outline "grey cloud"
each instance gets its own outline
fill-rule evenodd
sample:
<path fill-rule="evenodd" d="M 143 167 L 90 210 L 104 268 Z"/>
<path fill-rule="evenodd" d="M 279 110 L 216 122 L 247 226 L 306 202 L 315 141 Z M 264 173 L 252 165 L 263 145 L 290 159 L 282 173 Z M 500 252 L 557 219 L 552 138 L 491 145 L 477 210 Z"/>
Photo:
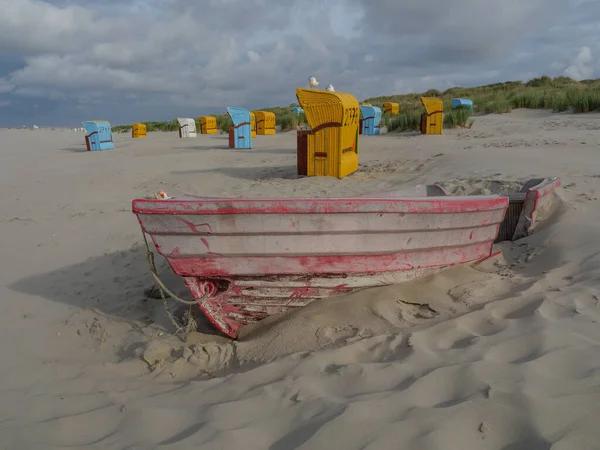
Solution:
<path fill-rule="evenodd" d="M 0 78 L 0 94 L 7 93 L 13 91 L 15 86 L 6 79 L 4 78 Z"/>
<path fill-rule="evenodd" d="M 0 103 L 0 124 L 21 124 L 34 110 L 38 121 L 45 120 L 67 125 L 99 114 L 115 123 L 168 118 L 181 114 L 194 115 L 223 111 L 228 104 L 252 108 L 273 105 L 286 105 L 295 101 L 294 87 L 306 85 L 307 76 L 315 74 L 324 84 L 332 83 L 338 91 L 349 91 L 360 99 L 371 96 L 517 79 L 528 76 L 573 74 L 578 77 L 598 75 L 600 2 L 585 0 L 422 0 L 415 2 L 392 0 L 280 0 L 102 0 L 0 0 Z M 10 64 L 3 66 L 2 58 L 10 59 Z"/>
<path fill-rule="evenodd" d="M 502 1 L 480 0 L 455 0 L 451 2 L 436 0 L 422 0 L 418 2 L 399 2 L 395 0 L 381 0 L 375 1 L 361 0 L 365 7 L 365 30 L 378 30 L 381 44 L 391 50 L 395 47 L 400 51 L 390 53 L 391 61 L 397 65 L 414 64 L 429 67 L 447 63 L 476 65 L 503 57 L 529 37 L 540 33 L 560 17 L 549 12 L 558 5 L 569 3 L 569 0 L 506 0 Z"/>

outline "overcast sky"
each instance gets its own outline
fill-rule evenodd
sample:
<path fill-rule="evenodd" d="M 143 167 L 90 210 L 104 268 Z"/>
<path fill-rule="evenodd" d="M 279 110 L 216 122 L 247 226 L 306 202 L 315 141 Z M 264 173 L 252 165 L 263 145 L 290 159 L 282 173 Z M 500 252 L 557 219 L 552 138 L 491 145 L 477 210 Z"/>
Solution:
<path fill-rule="evenodd" d="M 323 87 L 332 82 L 337 91 L 351 92 L 360 100 L 366 97 L 512 80 L 526 80 L 539 75 L 567 75 L 577 79 L 598 77 L 600 32 L 600 0 L 46 0 L 0 0 L 0 126 L 39 125 L 79 125 L 82 120 L 104 119 L 117 124 L 223 112 L 227 105 L 255 109 L 266 106 L 288 105 L 295 101 L 295 87 L 307 85 L 308 76 L 315 75 Z"/>

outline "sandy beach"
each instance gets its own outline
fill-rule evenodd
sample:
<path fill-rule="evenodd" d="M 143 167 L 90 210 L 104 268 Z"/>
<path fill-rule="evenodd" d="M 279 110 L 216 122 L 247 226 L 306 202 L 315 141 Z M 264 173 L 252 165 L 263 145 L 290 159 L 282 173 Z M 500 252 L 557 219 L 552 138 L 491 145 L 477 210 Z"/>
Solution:
<path fill-rule="evenodd" d="M 600 449 L 600 376 L 600 115 L 520 110 L 505 115 L 475 116 L 472 128 L 447 130 L 440 136 L 400 133 L 360 137 L 360 171 L 344 179 L 296 177 L 296 132 L 256 137 L 253 150 L 229 150 L 225 134 L 179 140 L 178 133 L 149 133 L 147 139 L 133 140 L 129 134 L 114 134 L 115 151 L 85 152 L 84 134 L 66 130 L 0 130 L 0 253 L 4 260 L 0 276 L 0 447 L 4 449 L 254 449 L 434 450 L 575 450 Z M 520 241 L 499 244 L 503 255 L 476 267 L 459 267 L 421 280 L 318 302 L 285 317 L 274 317 L 244 329 L 239 341 L 225 340 L 206 326 L 182 340 L 170 334 L 174 330 L 159 300 L 146 298 L 143 291 L 151 285 L 139 223 L 131 210 L 131 200 L 163 190 L 170 194 L 318 197 L 360 194 L 437 182 L 456 195 L 511 191 L 532 177 L 560 176 L 560 208 L 536 233 Z M 172 288 L 189 299 L 187 291 L 161 260 L 163 276 Z"/>

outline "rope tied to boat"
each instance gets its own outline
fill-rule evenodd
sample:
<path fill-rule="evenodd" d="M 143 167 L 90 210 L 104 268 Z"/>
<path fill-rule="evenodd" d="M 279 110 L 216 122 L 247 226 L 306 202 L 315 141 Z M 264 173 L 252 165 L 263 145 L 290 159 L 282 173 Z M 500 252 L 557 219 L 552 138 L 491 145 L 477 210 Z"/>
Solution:
<path fill-rule="evenodd" d="M 150 272 L 157 284 L 166 313 L 176 329 L 175 335 L 183 330 L 188 333 L 196 331 L 198 329 L 198 325 L 195 319 L 191 308 L 207 298 L 209 294 L 207 291 L 199 300 L 186 300 L 179 297 L 169 290 L 161 280 L 156 269 L 154 253 L 150 250 L 150 246 L 147 239 L 145 230 L 142 227 L 142 234 L 146 248 L 146 258 L 149 266 Z M 183 315 L 183 323 L 180 323 L 175 317 L 169 308 L 167 302 L 169 298 L 174 300 L 179 303 L 189 306 L 188 310 Z"/>

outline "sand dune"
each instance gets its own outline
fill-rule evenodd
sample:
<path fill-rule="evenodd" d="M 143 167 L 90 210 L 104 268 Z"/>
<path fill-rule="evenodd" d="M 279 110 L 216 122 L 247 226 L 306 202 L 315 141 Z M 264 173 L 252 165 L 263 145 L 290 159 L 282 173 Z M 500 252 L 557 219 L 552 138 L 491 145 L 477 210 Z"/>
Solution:
<path fill-rule="evenodd" d="M 80 132 L 36 130 L 1 130 L 0 167 L 0 250 L 5 259 L 0 277 L 1 314 L 0 429 L 2 448 L 205 449 L 445 449 L 600 449 L 597 421 L 600 405 L 600 208 L 599 116 L 523 111 L 478 117 L 470 130 L 447 130 L 443 136 L 387 135 L 361 138 L 361 171 L 343 180 L 295 178 L 295 133 L 258 137 L 253 150 L 229 150 L 224 136 L 205 136 L 181 141 L 175 133 L 151 133 L 146 140 L 134 141 L 127 135 L 115 135 L 116 151 L 86 153 Z M 534 235 L 517 242 L 500 244 L 504 254 L 479 266 L 456 268 L 428 278 L 314 303 L 292 314 L 271 318 L 244 330 L 238 343 L 215 335 L 204 322 L 197 333 L 176 337 L 160 301 L 143 296 L 152 281 L 147 271 L 141 232 L 131 209 L 131 199 L 163 189 L 172 194 L 322 196 L 372 192 L 437 181 L 455 195 L 511 191 L 530 177 L 561 176 L 561 207 Z M 160 261 L 167 284 L 186 296 L 184 286 Z"/>

